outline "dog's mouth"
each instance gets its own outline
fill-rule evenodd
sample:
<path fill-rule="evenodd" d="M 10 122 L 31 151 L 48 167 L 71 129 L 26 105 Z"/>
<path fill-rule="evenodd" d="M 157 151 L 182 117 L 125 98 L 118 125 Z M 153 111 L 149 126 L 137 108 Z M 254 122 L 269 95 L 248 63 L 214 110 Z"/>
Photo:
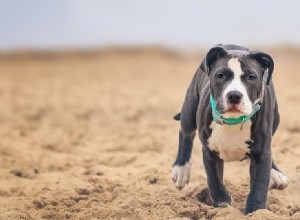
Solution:
<path fill-rule="evenodd" d="M 240 104 L 230 104 L 232 105 L 228 105 L 226 109 L 224 109 L 221 111 L 220 112 L 223 117 L 228 118 L 235 118 L 246 114 L 246 112 L 245 112 Z"/>
<path fill-rule="evenodd" d="M 238 105 L 234 104 L 235 105 L 230 105 L 228 108 L 227 112 L 238 113 L 245 113 L 240 109 L 242 108 Z"/>
<path fill-rule="evenodd" d="M 252 107 L 252 103 L 247 105 L 242 101 L 242 102 L 236 104 L 230 103 L 226 101 L 222 100 L 218 100 L 217 103 L 216 107 L 218 112 L 225 118 L 235 118 L 239 117 L 243 115 L 247 115 L 251 114 Z"/>

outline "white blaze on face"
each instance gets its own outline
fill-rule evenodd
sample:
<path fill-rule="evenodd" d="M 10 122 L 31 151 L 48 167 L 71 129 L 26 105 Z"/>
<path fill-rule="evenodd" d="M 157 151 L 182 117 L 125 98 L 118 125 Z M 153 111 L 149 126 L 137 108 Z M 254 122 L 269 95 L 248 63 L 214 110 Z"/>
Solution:
<path fill-rule="evenodd" d="M 225 113 L 224 116 L 227 117 L 233 117 L 244 114 L 248 115 L 252 113 L 252 110 L 253 106 L 249 98 L 246 88 L 241 79 L 241 77 L 243 74 L 242 67 L 241 69 L 241 64 L 238 59 L 239 58 L 233 58 L 228 61 L 228 66 L 231 70 L 233 73 L 234 78 L 232 80 L 225 89 L 223 93 L 223 101 L 225 109 L 225 110 L 228 109 L 227 94 L 231 91 L 238 91 L 242 94 L 242 98 L 238 108 L 242 113 L 241 113 L 237 115 L 237 113 L 231 114 L 233 113 Z"/>

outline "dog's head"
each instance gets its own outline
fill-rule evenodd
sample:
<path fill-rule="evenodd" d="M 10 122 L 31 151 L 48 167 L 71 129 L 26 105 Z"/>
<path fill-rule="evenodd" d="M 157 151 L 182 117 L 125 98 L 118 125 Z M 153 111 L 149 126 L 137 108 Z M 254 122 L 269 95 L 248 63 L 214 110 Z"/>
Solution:
<path fill-rule="evenodd" d="M 254 105 L 262 93 L 263 83 L 269 84 L 271 80 L 274 64 L 272 58 L 267 54 L 260 52 L 241 50 L 228 50 L 222 45 L 217 45 L 217 46 L 209 50 L 204 61 L 201 66 L 202 71 L 208 75 L 210 79 L 210 87 L 211 93 L 217 104 L 217 110 L 225 117 L 234 117 L 242 115 L 248 115 L 252 113 Z M 266 78 L 266 82 L 264 82 L 263 78 Z"/>

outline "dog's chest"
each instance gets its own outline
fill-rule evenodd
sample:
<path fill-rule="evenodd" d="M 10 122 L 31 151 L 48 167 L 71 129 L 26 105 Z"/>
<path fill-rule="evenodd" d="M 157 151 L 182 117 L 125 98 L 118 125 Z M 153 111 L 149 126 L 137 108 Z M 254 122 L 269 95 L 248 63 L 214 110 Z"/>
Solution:
<path fill-rule="evenodd" d="M 241 131 L 241 125 L 236 125 L 232 126 L 228 125 L 220 125 L 213 121 L 210 127 L 212 130 L 211 136 L 208 140 L 208 145 L 210 149 L 215 151 L 219 153 L 219 157 L 225 161 L 237 161 L 246 158 L 247 153 L 250 153 L 250 149 L 248 148 L 248 144 L 246 144 L 246 141 L 250 141 L 251 135 L 251 122 L 249 119 L 244 125 Z"/>

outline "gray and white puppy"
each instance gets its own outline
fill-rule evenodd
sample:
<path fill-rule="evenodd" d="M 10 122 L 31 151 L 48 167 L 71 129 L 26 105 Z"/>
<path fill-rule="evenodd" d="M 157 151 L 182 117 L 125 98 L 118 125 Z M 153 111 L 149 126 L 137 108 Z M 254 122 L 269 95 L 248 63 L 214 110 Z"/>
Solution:
<path fill-rule="evenodd" d="M 272 138 L 279 124 L 279 115 L 277 102 L 272 81 L 272 75 L 274 67 L 273 59 L 267 54 L 260 52 L 252 51 L 247 48 L 235 45 L 218 45 L 209 50 L 209 51 L 196 72 L 188 89 L 181 112 L 173 118 L 181 121 L 181 128 L 179 132 L 179 150 L 172 171 L 172 178 L 177 188 L 182 189 L 190 180 L 191 163 L 190 159 L 192 151 L 194 138 L 197 130 L 202 144 L 203 160 L 205 168 L 210 195 L 215 207 L 223 207 L 231 203 L 231 198 L 223 183 L 223 171 L 224 161 L 239 161 L 247 158 L 251 159 L 250 168 L 250 192 L 247 199 L 245 211 L 246 214 L 265 207 L 267 198 L 268 188 L 284 189 L 288 184 L 288 179 L 277 167 L 272 159 L 271 144 Z M 231 126 L 226 122 L 240 117 L 249 118 Z M 212 100 L 214 100 L 216 110 L 220 116 L 218 121 L 212 114 Z M 259 105 L 259 109 L 254 110 Z"/>

